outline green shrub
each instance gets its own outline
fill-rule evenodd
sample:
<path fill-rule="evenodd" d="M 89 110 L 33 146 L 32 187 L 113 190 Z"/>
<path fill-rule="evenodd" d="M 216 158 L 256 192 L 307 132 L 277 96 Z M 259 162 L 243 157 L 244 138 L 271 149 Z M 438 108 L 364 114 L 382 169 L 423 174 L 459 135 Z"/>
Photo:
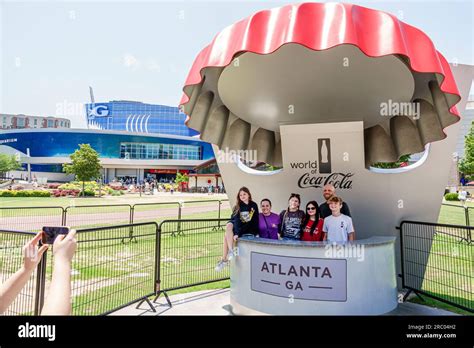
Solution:
<path fill-rule="evenodd" d="M 17 193 L 17 191 L 6 190 L 2 190 L 1 192 L 0 190 L 0 197 L 16 197 Z"/>
<path fill-rule="evenodd" d="M 458 193 L 446 193 L 444 197 L 446 201 L 459 201 L 458 197 Z"/>
<path fill-rule="evenodd" d="M 93 196 L 91 197 L 95 196 L 95 191 L 90 189 L 85 189 L 84 194 L 84 196 Z M 79 194 L 82 195 L 82 192 Z"/>
<path fill-rule="evenodd" d="M 72 182 L 60 185 L 58 188 L 64 190 L 81 190 L 82 192 L 82 182 L 74 181 Z M 97 182 L 93 181 L 84 182 L 85 190 L 88 190 L 95 191 L 99 189 L 99 185 Z"/>
<path fill-rule="evenodd" d="M 36 190 L 32 191 L 32 197 L 50 197 L 51 195 L 52 194 L 48 191 L 44 190 Z"/>
<path fill-rule="evenodd" d="M 120 196 L 121 195 L 120 192 L 122 191 L 118 191 L 112 190 L 114 191 L 110 194 L 113 196 Z"/>
<path fill-rule="evenodd" d="M 27 190 L 20 190 L 22 191 L 17 191 L 16 197 L 31 197 L 31 191 Z"/>
<path fill-rule="evenodd" d="M 52 194 L 48 191 L 38 190 L 23 190 L 19 191 L 1 190 L 0 193 L 0 197 L 50 197 L 51 195 Z"/>

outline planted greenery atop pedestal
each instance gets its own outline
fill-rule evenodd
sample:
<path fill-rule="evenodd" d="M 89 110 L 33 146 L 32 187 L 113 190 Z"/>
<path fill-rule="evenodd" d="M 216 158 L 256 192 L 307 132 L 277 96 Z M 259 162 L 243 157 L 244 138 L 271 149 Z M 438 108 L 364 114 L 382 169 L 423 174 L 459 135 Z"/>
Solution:
<path fill-rule="evenodd" d="M 458 168 L 460 172 L 465 174 L 470 175 L 474 174 L 474 122 L 473 120 L 469 133 L 465 137 L 465 145 L 464 158 L 459 161 Z"/>
<path fill-rule="evenodd" d="M 0 154 L 0 177 L 4 177 L 7 172 L 19 169 L 22 167 L 21 164 L 14 155 Z"/>
<path fill-rule="evenodd" d="M 410 155 L 402 155 L 397 162 L 384 162 L 374 163 L 371 167 L 387 169 L 392 169 L 402 167 L 408 165 L 408 163 L 410 159 Z"/>
<path fill-rule="evenodd" d="M 74 153 L 70 155 L 71 163 L 63 164 L 63 171 L 68 174 L 74 174 L 77 180 L 82 182 L 82 195 L 85 196 L 85 182 L 88 181 L 94 180 L 100 177 L 101 163 L 100 165 L 99 154 L 88 144 L 80 144 L 78 148 Z"/>

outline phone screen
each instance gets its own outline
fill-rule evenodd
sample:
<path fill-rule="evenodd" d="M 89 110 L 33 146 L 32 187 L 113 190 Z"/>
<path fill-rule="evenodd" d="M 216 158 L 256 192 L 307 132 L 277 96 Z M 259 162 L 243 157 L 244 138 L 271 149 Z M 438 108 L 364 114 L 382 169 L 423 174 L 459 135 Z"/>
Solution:
<path fill-rule="evenodd" d="M 57 227 L 43 227 L 42 243 L 45 244 L 53 244 L 57 236 L 62 234 L 65 235 L 69 233 L 69 227 L 63 226 L 59 226 Z"/>

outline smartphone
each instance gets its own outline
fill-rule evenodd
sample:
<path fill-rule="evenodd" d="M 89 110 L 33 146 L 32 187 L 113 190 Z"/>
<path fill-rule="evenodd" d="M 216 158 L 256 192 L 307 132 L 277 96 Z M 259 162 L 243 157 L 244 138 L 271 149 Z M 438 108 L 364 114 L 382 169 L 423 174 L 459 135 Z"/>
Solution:
<path fill-rule="evenodd" d="M 42 237 L 42 243 L 45 244 L 53 244 L 57 236 L 62 234 L 63 235 L 67 235 L 69 232 L 70 228 L 66 226 L 61 226 L 55 227 L 45 226 L 47 227 L 43 227 L 42 232 L 43 230 Z"/>

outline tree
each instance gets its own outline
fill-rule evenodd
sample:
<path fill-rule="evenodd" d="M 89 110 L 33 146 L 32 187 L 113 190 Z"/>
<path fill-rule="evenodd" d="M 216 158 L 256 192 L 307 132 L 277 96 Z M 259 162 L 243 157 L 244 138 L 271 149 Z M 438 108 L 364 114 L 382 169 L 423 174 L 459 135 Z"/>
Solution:
<path fill-rule="evenodd" d="M 10 171 L 15 170 L 22 168 L 21 164 L 15 155 L 0 154 L 0 173 L 1 177 L 4 177 L 6 173 Z"/>
<path fill-rule="evenodd" d="M 178 172 L 175 179 L 175 183 L 179 186 L 177 187 L 181 187 L 181 184 L 189 182 L 189 177 L 188 175 L 184 173 L 184 174 Z"/>
<path fill-rule="evenodd" d="M 471 175 L 474 174 L 474 122 L 473 120 L 469 133 L 465 137 L 465 150 L 464 157 L 460 162 L 459 160 L 458 169 L 459 171 L 467 175 Z"/>
<path fill-rule="evenodd" d="M 85 196 L 85 181 L 89 181 L 94 180 L 100 177 L 101 166 L 98 153 L 88 144 L 80 144 L 78 148 L 74 153 L 70 155 L 71 163 L 63 164 L 63 171 L 69 174 L 74 174 L 77 180 L 82 182 L 83 189 L 82 190 L 82 195 Z"/>

